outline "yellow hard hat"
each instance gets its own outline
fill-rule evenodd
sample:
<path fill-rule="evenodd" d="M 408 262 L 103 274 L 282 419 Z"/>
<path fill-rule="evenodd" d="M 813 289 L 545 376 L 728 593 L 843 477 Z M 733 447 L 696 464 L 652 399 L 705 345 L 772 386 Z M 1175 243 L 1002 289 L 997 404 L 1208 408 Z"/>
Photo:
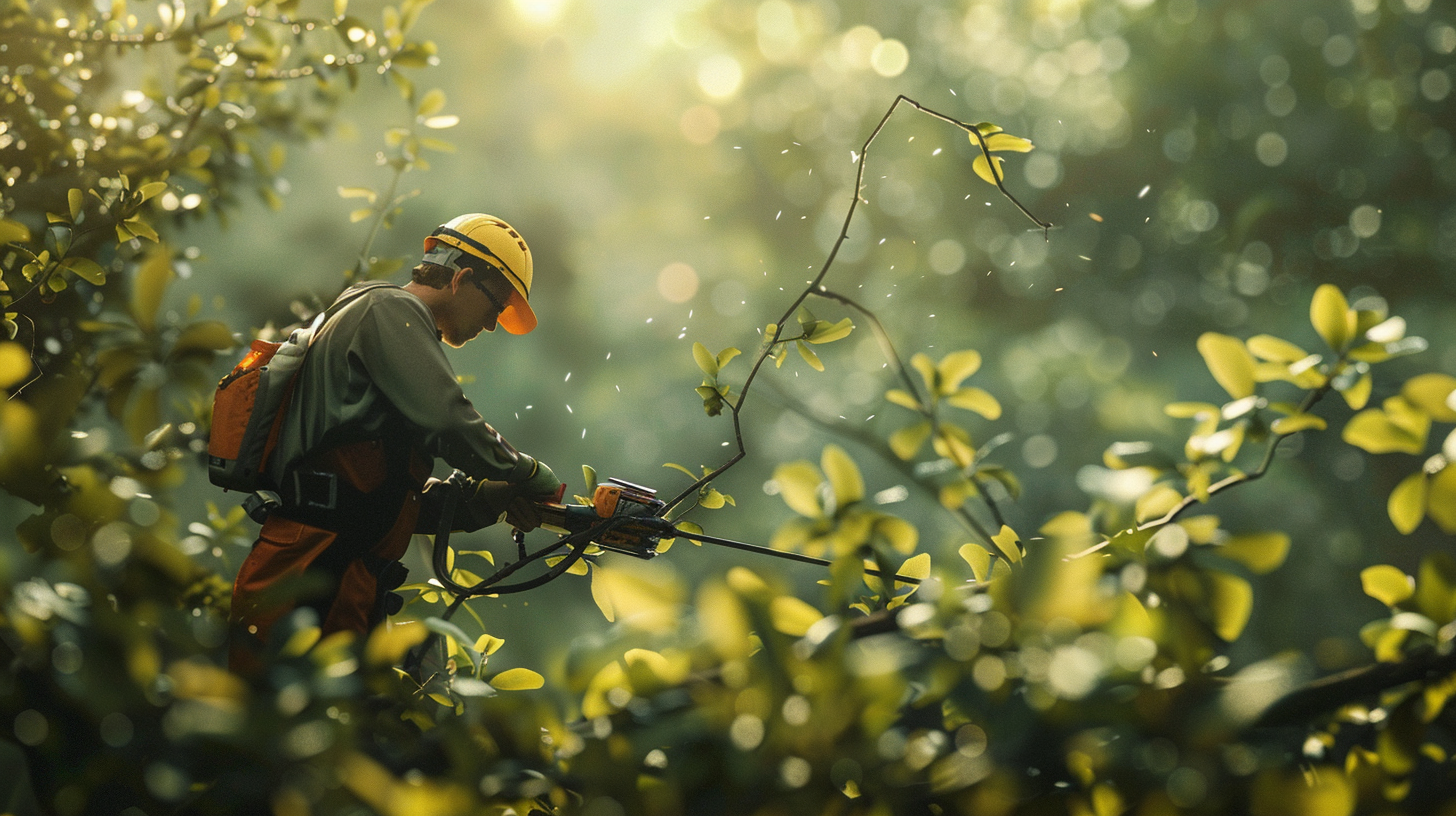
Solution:
<path fill-rule="evenodd" d="M 452 247 L 481 261 L 504 276 L 515 290 L 498 318 L 498 324 L 508 332 L 519 335 L 532 331 L 537 326 L 537 318 L 528 302 L 533 275 L 531 252 L 523 238 L 505 221 L 490 215 L 473 213 L 459 216 L 438 227 L 424 241 L 425 252 L 429 253 L 439 245 Z"/>

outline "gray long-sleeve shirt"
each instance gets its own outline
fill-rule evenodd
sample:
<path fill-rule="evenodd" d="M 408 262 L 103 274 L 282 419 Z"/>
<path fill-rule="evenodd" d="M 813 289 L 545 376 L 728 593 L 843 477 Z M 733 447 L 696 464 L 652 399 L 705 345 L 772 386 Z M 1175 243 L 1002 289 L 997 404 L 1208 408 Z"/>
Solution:
<path fill-rule="evenodd" d="M 401 437 L 475 478 L 516 482 L 531 476 L 536 466 L 530 458 L 519 454 L 484 420 L 464 394 L 443 351 L 431 312 L 422 300 L 399 287 L 374 283 L 354 286 L 340 298 L 365 290 L 326 321 L 308 351 L 268 470 L 277 482 L 286 469 L 306 454 L 349 441 Z"/>

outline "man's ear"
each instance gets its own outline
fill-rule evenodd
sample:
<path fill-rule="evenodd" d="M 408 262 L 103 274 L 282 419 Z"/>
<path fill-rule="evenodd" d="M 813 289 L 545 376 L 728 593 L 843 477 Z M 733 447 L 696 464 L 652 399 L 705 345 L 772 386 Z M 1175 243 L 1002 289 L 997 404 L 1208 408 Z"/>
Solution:
<path fill-rule="evenodd" d="M 453 275 L 450 282 L 451 295 L 457 294 L 461 286 L 467 285 L 468 276 L 474 273 L 470 267 L 464 267 L 457 270 Z"/>

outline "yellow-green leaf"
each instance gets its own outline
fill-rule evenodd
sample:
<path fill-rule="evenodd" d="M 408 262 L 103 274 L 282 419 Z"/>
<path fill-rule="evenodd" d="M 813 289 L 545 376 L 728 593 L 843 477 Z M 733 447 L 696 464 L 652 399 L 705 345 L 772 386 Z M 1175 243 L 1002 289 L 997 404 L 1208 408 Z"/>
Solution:
<path fill-rule="evenodd" d="M 1429 426 L 1429 415 L 1413 416 L 1403 398 L 1394 397 L 1386 401 L 1385 407 L 1390 410 L 1368 409 L 1357 414 L 1348 422 L 1342 432 L 1342 440 L 1371 453 L 1383 453 L 1398 452 L 1418 454 L 1424 450 Z M 1420 423 L 1421 418 L 1425 419 L 1424 426 Z"/>
<path fill-rule="evenodd" d="M 823 613 L 806 602 L 792 596 L 782 595 L 774 598 L 769 605 L 769 614 L 771 623 L 775 630 L 792 637 L 801 637 L 816 623 L 825 617 Z"/>
<path fill-rule="evenodd" d="M 930 422 L 926 420 L 911 425 L 894 432 L 889 438 L 888 443 L 895 455 L 904 460 L 910 460 L 915 456 L 931 433 L 932 427 Z"/>
<path fill-rule="evenodd" d="M 920 553 L 905 560 L 897 570 L 897 574 L 906 578 L 912 578 L 921 581 L 929 577 L 932 565 L 930 553 Z M 897 587 L 903 587 L 907 582 L 897 582 Z"/>
<path fill-rule="evenodd" d="M 816 325 L 816 329 L 808 339 L 810 343 L 819 344 L 828 343 L 842 338 L 850 334 L 854 327 L 851 319 L 846 317 L 834 324 L 829 324 L 825 321 L 819 321 Z"/>
<path fill-rule="evenodd" d="M 837 445 L 829 445 L 824 448 L 821 459 L 821 466 L 832 488 L 837 508 L 842 508 L 862 499 L 864 495 L 864 483 L 859 469 L 845 451 Z"/>
<path fill-rule="evenodd" d="M 824 365 L 817 355 L 804 341 L 800 340 L 795 343 L 798 350 L 802 358 L 814 369 L 821 372 L 825 370 Z"/>
<path fill-rule="evenodd" d="M 1390 519 L 1398 531 L 1403 534 L 1409 534 L 1418 527 L 1425 513 L 1428 488 L 1428 476 L 1422 471 L 1417 471 L 1404 478 L 1391 493 L 1388 500 L 1387 511 Z"/>
<path fill-rule="evenodd" d="M 1244 343 L 1231 336 L 1208 332 L 1198 338 L 1197 347 L 1216 381 L 1235 399 L 1241 399 L 1254 394 L 1255 378 L 1255 363 Z"/>
<path fill-rule="evenodd" d="M 164 245 L 159 245 L 146 254 L 138 265 L 132 291 L 132 314 L 138 325 L 144 332 L 150 333 L 156 329 L 156 317 L 166 288 L 173 274 L 170 249 Z"/>
<path fill-rule="evenodd" d="M 889 402 L 911 410 L 920 411 L 922 407 L 917 399 L 907 391 L 900 389 L 892 389 L 886 392 L 885 397 Z"/>
<path fill-rule="evenodd" d="M 1437 422 L 1456 422 L 1456 410 L 1448 403 L 1456 389 L 1456 377 L 1440 373 L 1427 373 L 1415 377 L 1405 383 L 1401 390 L 1401 395 L 1408 401 L 1426 412 Z"/>
<path fill-rule="evenodd" d="M 23 223 L 7 219 L 0 219 L 0 244 L 11 243 L 23 243 L 30 241 L 30 232 L 27 226 Z"/>
<path fill-rule="evenodd" d="M 1034 146 L 1029 139 L 1002 132 L 993 134 L 986 138 L 986 148 L 993 152 L 1009 151 L 1016 152 L 1030 152 Z M 972 136 L 972 143 L 977 142 Z"/>
<path fill-rule="evenodd" d="M 1156 485 L 1136 500 L 1134 512 L 1136 519 L 1139 523 L 1163 517 L 1185 498 L 1175 489 L 1168 485 Z"/>
<path fill-rule="evenodd" d="M 1263 334 L 1250 338 L 1247 342 L 1248 349 L 1255 356 L 1263 360 L 1282 363 L 1292 363 L 1305 359 L 1309 354 L 1292 343 L 1271 335 Z"/>
<path fill-rule="evenodd" d="M 716 358 L 716 362 L 720 371 L 733 359 L 741 353 L 740 350 L 734 347 L 728 347 L 719 352 Z"/>
<path fill-rule="evenodd" d="M 945 395 L 956 391 L 964 380 L 978 371 L 982 364 L 982 355 L 978 352 L 970 349 L 950 353 L 943 358 L 937 367 L 940 377 L 940 392 Z"/>
<path fill-rule="evenodd" d="M 496 689 L 505 691 L 516 690 L 530 690 L 542 688 L 544 684 L 544 677 L 533 670 L 518 667 L 501 672 L 490 679 L 489 684 Z"/>
<path fill-rule="evenodd" d="M 1256 574 L 1266 574 L 1281 566 L 1287 558 L 1291 543 L 1290 536 L 1281 532 L 1266 532 L 1234 536 L 1215 550 L 1218 554 L 1243 564 Z"/>
<path fill-rule="evenodd" d="M 1363 590 L 1366 594 L 1390 607 L 1394 607 L 1412 596 L 1415 592 L 1410 578 L 1398 568 L 1388 565 L 1375 565 L 1362 570 L 1360 575 Z"/>
<path fill-rule="evenodd" d="M 92 284 L 97 286 L 105 284 L 106 270 L 92 259 L 81 257 L 72 257 L 62 262 L 62 266 Z"/>
<path fill-rule="evenodd" d="M 228 325 L 218 321 L 202 321 L 186 326 L 179 335 L 174 346 L 174 352 L 184 352 L 197 350 L 218 351 L 230 349 L 236 344 Z"/>
<path fill-rule="evenodd" d="M 429 631 L 426 627 L 415 622 L 395 622 L 391 621 L 374 629 L 369 636 L 364 653 L 365 661 L 370 665 L 391 665 L 400 662 L 408 650 L 422 642 L 428 637 Z"/>
<path fill-rule="evenodd" d="M 1321 417 L 1313 414 L 1301 413 L 1275 419 L 1270 428 L 1277 434 L 1285 435 L 1311 429 L 1324 430 L 1327 426 L 1327 422 Z"/>
<path fill-rule="evenodd" d="M 1456 534 L 1456 465 L 1449 465 L 1431 477 L 1427 497 L 1427 513 L 1443 532 L 1449 535 Z"/>
<path fill-rule="evenodd" d="M 1349 342 L 1353 333 L 1354 315 L 1350 312 L 1346 298 L 1337 286 L 1330 284 L 1322 284 L 1315 292 L 1311 302 L 1310 315 L 1311 323 L 1316 331 L 1334 351 L 1342 351 Z"/>
<path fill-rule="evenodd" d="M 716 359 L 701 342 L 694 342 L 692 346 L 692 353 L 696 363 L 701 370 L 710 377 L 716 377 L 719 371 L 719 366 Z"/>
<path fill-rule="evenodd" d="M 494 654 L 504 643 L 504 639 L 487 634 L 482 634 L 475 642 L 473 647 L 475 651 L 487 656 Z"/>
<path fill-rule="evenodd" d="M 1209 604 L 1215 632 L 1225 641 L 1231 642 L 1237 639 L 1245 627 L 1252 611 L 1253 593 L 1250 584 L 1241 577 L 1217 571 L 1209 571 L 1207 575 L 1209 583 Z"/>
<path fill-rule="evenodd" d="M 1358 377 L 1354 384 L 1339 391 L 1341 395 L 1351 409 L 1358 411 L 1365 407 L 1373 390 L 1373 376 L 1367 371 Z"/>
<path fill-rule="evenodd" d="M 1020 545 L 1020 539 L 1012 528 L 1003 524 L 999 532 L 991 538 L 993 542 L 1004 557 L 1012 563 L 1019 563 L 1022 559 L 1022 553 Z"/>
<path fill-rule="evenodd" d="M 990 184 L 996 185 L 999 178 L 1004 180 L 1004 160 L 998 156 L 993 156 L 995 163 L 995 171 L 994 175 L 990 165 L 984 153 L 974 157 L 972 168 L 976 175 Z"/>
<path fill-rule="evenodd" d="M 142 185 L 138 190 L 142 201 L 147 201 L 167 190 L 169 186 L 167 182 L 163 181 L 154 181 Z"/>
<path fill-rule="evenodd" d="M 7 389 L 22 382 L 29 376 L 32 369 L 32 361 L 24 346 L 19 343 L 6 341 L 0 343 L 0 389 Z M 7 429 L 0 428 L 0 433 L 9 433 Z"/>
<path fill-rule="evenodd" d="M 432 89 L 423 98 L 416 113 L 422 117 L 432 116 L 442 110 L 446 103 L 446 96 L 443 90 L 439 89 Z"/>
<path fill-rule="evenodd" d="M 991 553 L 983 547 L 974 543 L 966 543 L 959 548 L 958 553 L 970 566 L 977 581 L 984 581 L 988 579 L 991 563 Z"/>
<path fill-rule="evenodd" d="M 896 551 L 906 555 L 913 552 L 918 542 L 918 529 L 911 523 L 901 518 L 885 515 L 876 521 L 874 527 L 875 531 L 884 537 Z"/>
<path fill-rule="evenodd" d="M 988 392 L 978 388 L 970 387 L 960 389 L 946 398 L 946 403 L 954 407 L 969 410 L 991 420 L 997 419 L 1001 416 L 1002 408 L 998 400 Z"/>
<path fill-rule="evenodd" d="M 591 582 L 590 582 L 592 598 L 608 622 L 615 622 L 616 612 L 610 593 L 605 582 L 601 579 L 602 569 L 593 565 L 591 569 Z"/>
<path fill-rule="evenodd" d="M 73 222 L 79 219 L 83 210 L 84 200 L 84 192 L 78 188 L 70 188 L 67 193 L 69 214 Z"/>
<path fill-rule="evenodd" d="M 774 472 L 774 479 L 779 488 L 780 494 L 791 509 L 807 518 L 820 518 L 825 514 L 818 498 L 818 491 L 821 480 L 820 472 L 808 462 L 798 461 L 778 466 Z"/>

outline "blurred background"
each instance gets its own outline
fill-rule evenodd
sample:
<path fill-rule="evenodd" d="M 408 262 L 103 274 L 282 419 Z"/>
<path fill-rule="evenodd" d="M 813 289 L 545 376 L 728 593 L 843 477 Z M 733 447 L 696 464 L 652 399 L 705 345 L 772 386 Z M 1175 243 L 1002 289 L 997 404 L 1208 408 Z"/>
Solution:
<path fill-rule="evenodd" d="M 723 380 L 740 386 L 765 325 L 776 321 L 824 262 L 848 210 L 862 146 L 899 93 L 961 122 L 989 121 L 1035 142 L 1030 154 L 1006 154 L 1007 188 L 1053 229 L 1045 233 L 970 170 L 975 151 L 963 131 L 902 104 L 868 151 L 862 204 L 825 284 L 877 313 L 902 356 L 978 349 L 986 364 L 968 383 L 990 390 L 1006 409 L 999 421 L 969 420 L 976 445 L 1010 434 L 993 456 L 1024 483 L 1006 519 L 1027 538 L 1052 515 L 1117 490 L 1102 457 L 1110 443 L 1147 440 L 1177 456 L 1188 428 L 1161 411 L 1169 400 L 1224 401 L 1193 345 L 1200 333 L 1274 334 L 1313 350 L 1308 298 L 1319 283 L 1337 283 L 1354 301 L 1380 297 L 1432 346 L 1408 370 L 1456 372 L 1456 219 L 1452 95 L 1456 8 L 1427 0 L 1290 0 L 1278 3 L 1182 0 L 1054 0 L 1034 2 L 710 0 L 435 0 L 413 32 L 439 45 L 439 65 L 414 73 L 419 88 L 439 87 L 457 124 L 431 134 L 454 148 L 425 153 L 430 169 L 405 175 L 402 189 L 419 191 L 369 251 L 413 265 L 428 230 L 462 212 L 485 211 L 509 219 L 534 249 L 539 330 L 528 336 L 485 335 L 450 357 L 473 403 L 514 445 L 544 460 L 578 492 L 581 464 L 674 494 L 689 480 L 663 463 L 716 467 L 734 451 L 729 418 L 704 416 L 690 344 L 745 350 Z M 1295 542 L 1287 566 L 1256 581 L 1254 625 L 1232 648 L 1237 664 L 1298 648 L 1323 672 L 1369 660 L 1353 633 L 1382 608 L 1368 597 L 1350 601 L 1361 567 L 1390 562 L 1413 572 L 1422 552 L 1451 544 L 1430 523 L 1401 538 L 1385 516 L 1385 496 L 1419 460 L 1411 455 L 1369 457 L 1328 432 L 1286 442 L 1268 480 L 1217 498 L 1209 508 L 1232 533 L 1285 530 Z M 190 221 L 193 275 L 171 289 L 175 309 L 197 292 L 233 327 L 289 322 L 291 301 L 330 300 L 368 237 L 339 188 L 387 186 L 383 132 L 415 118 L 390 84 L 366 76 L 331 133 L 288 154 L 272 211 L 261 196 L 226 219 Z M 841 444 L 862 468 L 869 494 L 921 527 L 921 548 L 946 564 L 971 536 L 877 444 L 912 417 L 882 397 L 895 378 L 864 320 L 836 303 L 810 299 L 818 318 L 855 317 L 855 333 L 820 350 L 828 371 L 815 373 L 795 357 L 756 380 L 743 414 L 748 457 L 716 484 L 737 506 L 693 515 L 710 533 L 764 543 L 792 513 L 774 493 L 773 467 Z M 565 579 L 527 596 L 475 602 L 509 664 L 555 661 L 533 632 L 577 631 L 588 640 L 607 630 L 583 579 Z M 684 544 L 653 564 L 695 580 L 739 563 L 781 572 L 814 601 L 817 570 Z M 1321 407 L 1336 430 L 1352 412 L 1334 397 Z M 1402 377 L 1387 375 L 1370 404 L 1394 394 Z M 234 570 L 243 552 L 225 551 L 218 562 Z M 486 532 L 480 541 L 509 547 L 504 533 Z M 219 495 L 199 485 L 198 503 Z"/>

